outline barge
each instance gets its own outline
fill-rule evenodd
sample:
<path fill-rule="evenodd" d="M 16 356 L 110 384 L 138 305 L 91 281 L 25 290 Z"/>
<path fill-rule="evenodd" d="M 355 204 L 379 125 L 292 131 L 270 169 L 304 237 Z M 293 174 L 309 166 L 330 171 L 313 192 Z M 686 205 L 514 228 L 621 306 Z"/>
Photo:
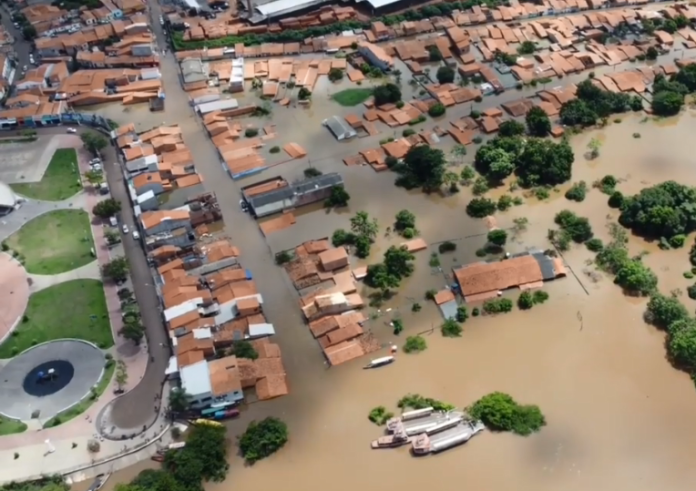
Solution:
<path fill-rule="evenodd" d="M 422 433 L 412 440 L 412 450 L 415 455 L 425 455 L 431 453 L 436 453 L 466 442 L 485 429 L 484 425 L 480 422 L 475 422 L 467 421 L 452 427 L 433 433 Z"/>
<path fill-rule="evenodd" d="M 403 430 L 403 428 L 398 428 L 393 434 L 385 436 L 380 437 L 372 442 L 370 447 L 373 449 L 390 448 L 394 448 L 402 446 L 412 442 L 412 440 Z"/>
<path fill-rule="evenodd" d="M 409 436 L 413 436 L 432 431 L 437 431 L 438 428 L 442 429 L 443 426 L 448 427 L 454 422 L 459 423 L 463 421 L 464 413 L 457 411 L 453 411 L 451 412 L 435 412 L 429 416 L 420 418 L 413 420 L 400 422 L 402 423 L 405 433 Z"/>

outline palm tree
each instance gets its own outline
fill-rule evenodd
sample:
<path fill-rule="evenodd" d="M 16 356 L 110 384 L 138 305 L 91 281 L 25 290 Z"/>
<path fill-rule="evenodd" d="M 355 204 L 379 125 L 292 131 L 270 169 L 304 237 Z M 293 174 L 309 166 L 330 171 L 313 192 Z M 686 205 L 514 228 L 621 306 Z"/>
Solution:
<path fill-rule="evenodd" d="M 397 69 L 392 72 L 395 78 L 395 81 L 397 85 L 400 85 L 401 83 L 402 72 L 398 69 Z"/>
<path fill-rule="evenodd" d="M 186 393 L 185 389 L 179 388 L 175 388 L 170 392 L 169 399 L 169 410 L 170 414 L 176 414 L 185 412 L 189 407 L 192 398 L 190 394 Z"/>

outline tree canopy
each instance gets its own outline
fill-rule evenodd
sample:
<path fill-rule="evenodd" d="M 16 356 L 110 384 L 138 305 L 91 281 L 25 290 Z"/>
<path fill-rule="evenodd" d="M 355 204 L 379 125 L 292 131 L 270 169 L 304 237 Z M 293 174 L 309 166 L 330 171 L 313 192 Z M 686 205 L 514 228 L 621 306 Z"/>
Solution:
<path fill-rule="evenodd" d="M 640 235 L 651 238 L 664 238 L 669 239 L 675 235 L 686 234 L 696 230 L 696 189 L 673 181 L 667 181 L 650 187 L 643 189 L 636 195 L 624 198 L 619 219 L 620 223 Z"/>
<path fill-rule="evenodd" d="M 538 137 L 544 137 L 551 133 L 551 122 L 546 112 L 539 107 L 535 106 L 530 109 L 527 114 L 525 119 L 528 131 L 530 135 Z"/>
<path fill-rule="evenodd" d="M 268 417 L 259 422 L 254 421 L 250 423 L 246 430 L 239 440 L 239 446 L 242 454 L 246 461 L 252 464 L 257 461 L 267 457 L 274 453 L 284 446 L 288 439 L 288 430 L 285 423 L 279 419 L 274 417 Z"/>
<path fill-rule="evenodd" d="M 113 198 L 109 198 L 98 202 L 93 208 L 93 214 L 101 218 L 107 218 L 113 216 L 121 211 L 121 202 Z"/>
<path fill-rule="evenodd" d="M 509 137 L 520 136 L 525 133 L 525 126 L 521 123 L 517 121 L 513 120 L 506 120 L 501 123 L 499 127 L 498 135 L 501 137 Z"/>
<path fill-rule="evenodd" d="M 400 175 L 396 182 L 397 185 L 410 189 L 418 187 L 422 187 L 424 191 L 433 191 L 438 189 L 443 183 L 445 168 L 445 155 L 441 150 L 433 148 L 427 145 L 418 145 L 410 148 L 404 158 L 404 162 L 395 166 L 394 169 Z"/>
<path fill-rule="evenodd" d="M 500 181 L 514 172 L 520 177 L 520 184 L 529 187 L 541 185 L 554 185 L 562 183 L 571 178 L 574 155 L 568 142 L 563 140 L 559 144 L 547 139 L 535 138 L 523 138 L 519 136 L 513 137 L 497 137 L 482 145 L 477 151 L 474 162 L 475 167 L 481 174 L 494 181 Z"/>
<path fill-rule="evenodd" d="M 538 431 L 547 423 L 538 406 L 532 405 L 519 405 L 510 395 L 499 392 L 494 392 L 484 396 L 473 404 L 468 410 L 469 414 L 474 418 L 483 422 L 490 430 L 512 432 L 519 435 L 526 436 Z"/>
<path fill-rule="evenodd" d="M 128 272 L 129 268 L 127 259 L 124 257 L 118 257 L 107 263 L 102 266 L 101 271 L 103 276 L 112 280 L 116 282 L 123 281 L 127 280 Z"/>
<path fill-rule="evenodd" d="M 388 83 L 375 87 L 373 91 L 374 101 L 377 106 L 390 103 L 396 103 L 400 101 L 402 97 L 401 89 L 395 84 L 391 83 Z"/>
<path fill-rule="evenodd" d="M 445 65 L 439 67 L 436 74 L 436 78 L 440 84 L 444 84 L 453 83 L 455 76 L 455 72 L 450 66 Z"/>
<path fill-rule="evenodd" d="M 82 141 L 85 148 L 94 155 L 98 155 L 100 150 L 104 148 L 108 145 L 108 140 L 102 135 L 96 132 L 92 131 L 86 131 L 80 135 Z"/>
<path fill-rule="evenodd" d="M 627 111 L 630 107 L 631 99 L 630 95 L 623 93 L 616 93 L 603 90 L 593 84 L 591 80 L 586 80 L 577 84 L 577 89 L 576 94 L 577 98 L 562 105 L 560 113 L 561 120 L 564 125 L 573 126 L 590 126 L 596 124 L 598 119 L 608 118 L 610 115 Z"/>

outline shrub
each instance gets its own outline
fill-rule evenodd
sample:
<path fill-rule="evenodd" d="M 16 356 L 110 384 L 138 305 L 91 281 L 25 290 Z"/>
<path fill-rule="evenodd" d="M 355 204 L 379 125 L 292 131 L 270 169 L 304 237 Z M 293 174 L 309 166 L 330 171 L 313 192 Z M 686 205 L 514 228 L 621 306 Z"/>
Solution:
<path fill-rule="evenodd" d="M 427 344 L 425 339 L 419 335 L 407 337 L 403 348 L 404 352 L 409 353 L 417 353 L 423 351 L 427 348 Z"/>
<path fill-rule="evenodd" d="M 565 197 L 570 200 L 580 202 L 584 201 L 586 196 L 587 188 L 585 181 L 581 181 L 575 184 L 566 192 Z"/>
<path fill-rule="evenodd" d="M 592 251 L 593 252 L 599 252 L 603 249 L 604 245 L 601 239 L 597 238 L 593 238 L 586 241 L 585 244 L 588 250 Z"/>
<path fill-rule="evenodd" d="M 416 131 L 410 128 L 408 128 L 404 130 L 403 131 L 402 133 L 403 137 L 408 137 L 412 135 L 416 134 Z"/>
<path fill-rule="evenodd" d="M 438 103 L 429 108 L 428 113 L 431 117 L 439 117 L 445 114 L 446 110 L 445 106 L 442 104 Z"/>
<path fill-rule="evenodd" d="M 473 198 L 466 207 L 466 211 L 469 216 L 475 218 L 483 218 L 490 215 L 494 214 L 497 208 L 496 203 L 489 199 L 485 198 Z"/>
<path fill-rule="evenodd" d="M 385 425 L 387 421 L 394 416 L 393 413 L 389 412 L 384 406 L 379 406 L 372 409 L 368 415 L 368 419 L 379 426 Z"/>
<path fill-rule="evenodd" d="M 587 218 L 577 216 L 576 214 L 568 210 L 563 210 L 556 215 L 554 221 L 560 226 L 562 231 L 570 237 L 574 242 L 581 243 L 593 238 L 593 232 Z"/>
<path fill-rule="evenodd" d="M 524 310 L 530 309 L 533 307 L 534 303 L 532 294 L 528 291 L 523 291 L 518 298 L 517 304 L 519 309 Z"/>
<path fill-rule="evenodd" d="M 281 149 L 280 148 L 279 146 L 275 146 L 271 148 L 270 148 L 269 152 L 272 154 L 274 154 L 279 153 Z"/>
<path fill-rule="evenodd" d="M 480 311 L 478 307 L 474 307 L 476 308 L 472 309 L 472 316 L 474 317 L 478 317 L 480 315 Z"/>
<path fill-rule="evenodd" d="M 420 304 L 416 302 L 412 306 L 411 311 L 415 313 L 415 312 L 419 312 L 422 308 Z"/>
<path fill-rule="evenodd" d="M 444 337 L 460 337 L 463 331 L 462 327 L 456 320 L 452 319 L 446 319 L 441 326 L 441 332 Z"/>
<path fill-rule="evenodd" d="M 457 308 L 456 315 L 456 321 L 460 323 L 465 323 L 469 316 L 468 311 L 466 306 L 462 305 L 461 305 Z"/>
<path fill-rule="evenodd" d="M 495 230 L 491 230 L 487 235 L 487 239 L 489 243 L 499 247 L 505 246 L 507 239 L 507 231 L 500 229 Z"/>
<path fill-rule="evenodd" d="M 425 299 L 430 300 L 434 300 L 435 297 L 437 293 L 437 290 L 433 289 L 430 289 L 426 291 L 425 295 Z"/>
<path fill-rule="evenodd" d="M 446 241 L 439 244 L 438 249 L 439 253 L 443 254 L 441 253 L 451 252 L 455 251 L 457 246 L 454 242 L 448 241 Z"/>
<path fill-rule="evenodd" d="M 485 313 L 492 314 L 505 313 L 510 312 L 513 308 L 514 304 L 510 299 L 504 298 L 497 298 L 484 302 L 483 309 Z"/>
<path fill-rule="evenodd" d="M 619 191 L 615 191 L 613 192 L 612 192 L 608 201 L 608 205 L 612 208 L 617 208 L 617 209 L 622 207 L 625 201 L 623 194 Z"/>
<path fill-rule="evenodd" d="M 541 304 L 545 302 L 549 297 L 549 295 L 546 291 L 540 290 L 536 290 L 532 295 L 534 304 Z"/>
<path fill-rule="evenodd" d="M 678 234 L 673 236 L 669 239 L 669 243 L 672 248 L 679 248 L 683 247 L 686 239 L 686 235 L 682 234 Z"/>
<path fill-rule="evenodd" d="M 254 137 L 258 135 L 259 131 L 258 129 L 254 128 L 247 128 L 245 131 L 245 136 L 248 137 Z"/>
<path fill-rule="evenodd" d="M 691 299 L 696 300 L 696 284 L 695 284 L 688 287 L 687 290 L 688 297 Z"/>
<path fill-rule="evenodd" d="M 272 417 L 268 417 L 259 422 L 252 421 L 239 439 L 239 445 L 241 453 L 247 462 L 252 463 L 269 456 L 277 451 L 284 446 L 288 439 L 288 432 L 286 424 L 278 418 Z"/>
<path fill-rule="evenodd" d="M 547 188 L 543 187 L 539 187 L 534 190 L 534 194 L 537 199 L 541 201 L 542 201 L 549 198 L 550 194 Z"/>
<path fill-rule="evenodd" d="M 514 201 L 512 197 L 506 194 L 503 194 L 499 199 L 497 203 L 497 209 L 500 211 L 505 211 L 511 207 L 513 205 Z"/>
<path fill-rule="evenodd" d="M 538 407 L 533 405 L 520 405 L 509 395 L 498 392 L 494 392 L 483 397 L 477 401 L 468 409 L 468 413 L 474 418 L 481 421 L 490 429 L 494 431 L 501 431 L 512 432 L 519 435 L 525 436 L 538 431 L 546 424 L 545 418 Z"/>

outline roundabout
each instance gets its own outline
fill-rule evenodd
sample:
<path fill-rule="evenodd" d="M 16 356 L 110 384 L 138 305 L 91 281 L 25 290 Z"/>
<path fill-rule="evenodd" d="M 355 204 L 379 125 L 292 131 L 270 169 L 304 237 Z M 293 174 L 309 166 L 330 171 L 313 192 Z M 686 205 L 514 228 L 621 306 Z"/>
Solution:
<path fill-rule="evenodd" d="M 91 388 L 97 384 L 103 375 L 105 363 L 104 353 L 93 345 L 79 340 L 59 340 L 42 344 L 25 351 L 8 362 L 0 371 L 0 414 L 10 418 L 25 420 L 35 418 L 46 420 L 71 407 L 90 395 Z"/>

